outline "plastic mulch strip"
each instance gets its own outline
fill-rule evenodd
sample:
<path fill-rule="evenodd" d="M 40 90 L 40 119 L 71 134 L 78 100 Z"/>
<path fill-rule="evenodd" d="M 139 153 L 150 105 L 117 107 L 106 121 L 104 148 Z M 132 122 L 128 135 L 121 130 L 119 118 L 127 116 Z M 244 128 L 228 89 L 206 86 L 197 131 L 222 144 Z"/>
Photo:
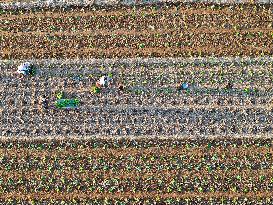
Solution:
<path fill-rule="evenodd" d="M 79 102 L 79 100 L 77 99 L 60 99 L 58 100 L 57 100 L 55 104 L 57 108 L 76 108 L 78 106 Z"/>

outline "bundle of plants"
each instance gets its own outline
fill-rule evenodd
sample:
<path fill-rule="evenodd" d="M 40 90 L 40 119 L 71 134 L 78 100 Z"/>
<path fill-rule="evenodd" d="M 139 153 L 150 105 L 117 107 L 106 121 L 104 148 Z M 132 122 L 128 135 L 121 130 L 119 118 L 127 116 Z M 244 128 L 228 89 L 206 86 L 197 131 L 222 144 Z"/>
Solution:
<path fill-rule="evenodd" d="M 77 99 L 60 99 L 58 100 L 57 100 L 55 104 L 57 108 L 74 108 L 78 106 L 79 104 L 79 100 Z"/>

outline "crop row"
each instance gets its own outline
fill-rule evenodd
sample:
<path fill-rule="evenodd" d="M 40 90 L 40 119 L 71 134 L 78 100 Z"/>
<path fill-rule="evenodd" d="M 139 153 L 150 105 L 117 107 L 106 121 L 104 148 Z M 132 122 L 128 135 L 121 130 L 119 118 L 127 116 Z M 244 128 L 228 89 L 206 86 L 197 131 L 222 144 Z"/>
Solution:
<path fill-rule="evenodd" d="M 158 171 L 180 171 L 184 173 L 202 171 L 204 175 L 219 171 L 223 171 L 228 173 L 232 171 L 257 171 L 262 170 L 268 172 L 272 169 L 272 149 L 271 152 L 261 153 L 257 153 L 253 156 L 249 156 L 250 153 L 241 155 L 235 152 L 231 154 L 225 153 L 206 154 L 200 155 L 195 154 L 191 156 L 177 152 L 177 155 L 170 154 L 168 155 L 163 152 L 159 152 L 159 156 L 155 156 L 153 153 L 143 154 L 139 153 L 135 156 L 129 153 L 128 156 L 114 156 L 111 154 L 106 153 L 106 156 L 94 156 L 91 154 L 86 155 L 78 154 L 78 156 L 62 156 L 62 154 L 58 152 L 54 153 L 54 155 L 46 155 L 42 157 L 36 156 L 34 157 L 35 152 L 31 152 L 28 154 L 14 152 L 14 157 L 2 155 L 0 159 L 1 167 L 1 171 L 17 171 L 21 173 L 25 172 L 45 170 L 51 173 L 61 171 L 69 171 L 73 170 L 82 172 L 97 171 L 97 173 L 90 173 L 90 175 L 99 174 L 100 169 L 104 171 L 104 174 L 113 173 L 118 170 L 128 174 L 129 172 L 144 173 L 155 173 Z M 121 152 L 125 154 L 127 152 Z"/>
<path fill-rule="evenodd" d="M 189 151 L 193 149 L 198 149 L 198 148 L 206 150 L 206 153 L 210 149 L 214 150 L 219 149 L 230 150 L 242 147 L 246 149 L 255 149 L 272 148 L 272 140 L 269 138 L 259 138 L 255 139 L 251 138 L 232 138 L 234 139 L 225 138 L 207 139 L 205 138 L 201 140 L 197 139 L 191 139 L 187 138 L 181 139 L 172 139 L 166 138 L 164 139 L 155 137 L 153 138 L 139 138 L 135 139 L 121 138 L 103 138 L 97 139 L 93 138 L 81 140 L 72 139 L 68 139 L 64 141 L 55 139 L 54 140 L 40 139 L 36 139 L 35 141 L 21 140 L 12 138 L 0 140 L 0 147 L 9 151 L 10 149 L 19 150 L 23 148 L 27 148 L 30 150 L 61 150 L 62 152 L 65 150 L 94 149 L 102 149 L 107 150 L 115 148 L 119 150 L 121 148 L 126 148 L 131 150 L 131 148 L 145 148 L 160 147 L 164 148 L 169 147 L 174 147 L 172 148 L 180 147 L 181 151 L 185 149 Z"/>
<path fill-rule="evenodd" d="M 272 85 L 271 81 L 272 77 L 272 72 L 270 68 L 260 71 L 258 67 L 234 68 L 227 70 L 226 68 L 213 70 L 201 69 L 194 71 L 187 69 L 183 70 L 183 67 L 157 67 L 153 68 L 152 66 L 134 68 L 134 75 L 131 71 L 133 68 L 126 68 L 125 71 L 117 65 L 118 71 L 114 71 L 114 76 L 115 86 L 109 89 L 103 90 L 101 94 L 95 95 L 91 91 L 91 87 L 99 78 L 103 71 L 81 70 L 77 72 L 70 71 L 66 72 L 62 70 L 57 70 L 52 73 L 52 69 L 48 71 L 44 68 L 40 71 L 44 73 L 32 79 L 20 79 L 11 72 L 16 68 L 11 68 L 4 72 L 1 78 L 2 87 L 1 92 L 2 105 L 37 105 L 39 98 L 44 94 L 49 101 L 54 101 L 56 91 L 63 90 L 68 97 L 77 97 L 86 104 L 101 105 L 116 105 L 120 104 L 127 105 L 135 103 L 139 105 L 155 106 L 165 102 L 165 107 L 171 106 L 194 105 L 204 105 L 231 106 L 229 105 L 240 106 L 248 105 L 257 106 L 269 106 L 272 100 L 270 96 Z M 176 90 L 178 83 L 184 82 L 190 83 L 190 90 L 186 93 L 182 93 Z M 124 83 L 125 89 L 123 92 L 119 92 L 116 87 L 118 82 Z M 224 89 L 228 82 L 233 82 L 233 87 L 229 89 Z M 247 88 L 250 92 L 247 95 Z"/>
<path fill-rule="evenodd" d="M 93 74 L 95 77 L 105 72 L 113 72 L 118 74 L 121 73 L 128 75 L 134 71 L 139 75 L 139 74 L 143 75 L 149 73 L 156 75 L 181 73 L 182 71 L 187 75 L 198 73 L 204 74 L 211 73 L 222 75 L 230 74 L 234 75 L 237 73 L 251 75 L 252 72 L 256 76 L 272 75 L 273 61 L 269 56 L 262 58 L 248 58 L 244 59 L 236 58 L 209 58 L 181 59 L 177 58 L 173 59 L 160 58 L 142 59 L 92 59 L 84 61 L 70 60 L 38 60 L 32 62 L 38 69 L 38 77 L 39 74 L 43 75 L 68 77 L 69 75 L 84 74 Z M 4 61 L 0 62 L 1 70 L 3 71 L 1 78 L 15 76 L 14 71 L 20 63 L 25 62 L 22 60 L 20 61 Z"/>
<path fill-rule="evenodd" d="M 176 31 L 171 33 L 165 32 L 164 33 L 158 32 L 155 34 L 144 34 L 133 33 L 130 35 L 116 34 L 106 35 L 105 34 L 101 35 L 91 36 L 86 33 L 78 33 L 74 36 L 65 35 L 63 36 L 57 36 L 53 35 L 49 36 L 29 36 L 27 39 L 25 36 L 13 37 L 2 37 L 0 45 L 3 49 L 3 51 L 8 50 L 18 49 L 18 45 L 20 42 L 20 49 L 24 49 L 28 50 L 33 48 L 38 49 L 44 48 L 45 49 L 55 49 L 65 47 L 68 49 L 75 48 L 95 48 L 102 49 L 118 47 L 122 47 L 134 49 L 147 47 L 150 48 L 154 47 L 161 48 L 181 48 L 189 46 L 196 47 L 202 47 L 212 45 L 215 47 L 222 46 L 228 42 L 228 46 L 235 47 L 242 45 L 247 46 L 253 45 L 257 47 L 261 47 L 264 46 L 270 48 L 270 43 L 272 40 L 272 36 L 271 32 L 267 30 L 263 31 L 255 32 L 252 34 L 246 33 L 241 36 L 235 37 L 229 33 L 225 33 L 225 31 L 218 33 L 211 31 L 213 33 L 206 33 L 202 28 L 202 33 L 190 33 L 186 34 Z"/>
<path fill-rule="evenodd" d="M 201 47 L 195 48 L 191 46 L 187 46 L 184 48 L 171 48 L 171 47 L 159 49 L 154 47 L 148 47 L 133 49 L 122 47 L 118 47 L 105 49 L 91 48 L 77 48 L 65 49 L 65 47 L 61 48 L 53 48 L 30 50 L 32 49 L 20 50 L 3 50 L 2 55 L 3 59 L 27 59 L 34 58 L 38 59 L 53 58 L 61 59 L 59 58 L 81 58 L 79 59 L 88 58 L 112 58 L 117 57 L 121 58 L 138 57 L 196 57 L 209 56 L 213 55 L 217 57 L 222 56 L 249 56 L 253 57 L 258 56 L 271 55 L 272 50 L 267 47 L 257 47 L 242 45 L 241 48 L 237 46 L 232 47 L 228 47 L 223 45 L 217 47 L 213 47 L 212 45 L 208 47 Z"/>
<path fill-rule="evenodd" d="M 255 13 L 266 15 L 270 11 L 271 5 L 269 4 L 207 4 L 201 3 L 190 4 L 186 4 L 182 2 L 165 2 L 164 4 L 160 3 L 149 5 L 137 5 L 134 7 L 123 6 L 120 4 L 114 6 L 108 7 L 103 7 L 95 5 L 86 7 L 76 6 L 66 6 L 61 8 L 51 7 L 37 7 L 25 9 L 21 8 L 22 9 L 3 8 L 0 13 L 1 17 L 5 17 L 8 15 L 12 15 L 16 17 L 16 19 L 18 15 L 23 18 L 27 18 L 40 17 L 45 15 L 48 16 L 59 16 L 61 12 L 61 14 L 66 16 L 70 16 L 74 12 L 80 13 L 82 16 L 86 13 L 90 13 L 94 15 L 99 15 L 104 16 L 113 15 L 113 13 L 118 13 L 121 15 L 123 15 L 131 11 L 131 12 L 140 11 L 149 13 L 153 12 L 168 13 L 173 10 L 186 13 L 221 13 L 230 14 L 234 12 L 238 14 L 244 13 L 245 14 L 257 14 Z"/>
<path fill-rule="evenodd" d="M 272 168 L 272 140 L 263 138 L 257 139 L 248 138 L 215 140 L 179 139 L 156 139 L 152 138 L 138 139 L 96 139 L 92 138 L 88 140 L 71 141 L 61 140 L 19 141 L 19 139 L 11 140 L 1 140 L 1 166 L 0 191 L 10 203 L 20 200 L 33 200 L 33 203 L 48 199 L 57 200 L 68 201 L 81 203 L 97 199 L 97 204 L 107 204 L 111 201 L 126 200 L 125 204 L 134 198 L 140 202 L 147 198 L 154 202 L 165 201 L 171 204 L 176 203 L 168 198 L 173 197 L 178 198 L 177 203 L 184 200 L 190 204 L 192 199 L 198 195 L 199 199 L 194 200 L 203 203 L 203 201 L 229 203 L 227 197 L 234 203 L 241 201 L 240 197 L 244 197 L 244 202 L 250 202 L 253 197 L 257 200 L 264 199 L 269 202 L 273 187 Z M 101 202 L 100 197 L 107 201 Z"/>
<path fill-rule="evenodd" d="M 238 204 L 242 204 L 257 205 L 257 203 L 260 205 L 267 205 L 273 202 L 272 197 L 256 197 L 255 198 L 256 194 L 247 197 L 243 196 L 223 196 L 219 192 L 210 198 L 203 197 L 198 194 L 200 196 L 197 196 L 173 197 L 173 194 L 165 195 L 165 197 L 160 196 L 156 197 L 145 197 L 145 196 L 126 198 L 121 199 L 115 198 L 109 198 L 105 199 L 104 197 L 96 197 L 92 199 L 73 198 L 70 200 L 39 200 L 39 198 L 35 199 L 25 200 L 14 199 L 10 198 L 9 200 L 1 201 L 0 200 L 0 204 L 8 204 L 6 205 L 20 204 L 24 205 L 32 203 L 39 205 L 46 204 L 59 204 L 66 205 L 83 204 L 106 205 L 116 204 L 117 205 L 127 205 L 131 204 L 142 205 L 149 205 L 157 203 L 157 204 L 178 205 L 184 204 L 191 205 L 201 205 L 210 204 L 219 205 L 226 204 L 228 205 L 237 203 Z"/>
<path fill-rule="evenodd" d="M 87 90 L 105 73 L 113 73 L 113 78 L 116 84 L 119 82 L 123 83 L 125 87 L 135 87 L 140 86 L 146 89 L 172 87 L 175 89 L 178 84 L 182 82 L 187 82 L 191 84 L 191 87 L 197 87 L 197 90 L 202 90 L 202 88 L 224 88 L 228 82 L 231 82 L 234 89 L 242 89 L 250 87 L 258 91 L 265 90 L 269 91 L 272 87 L 273 71 L 269 66 L 266 70 L 259 70 L 260 67 L 253 67 L 225 69 L 217 68 L 213 69 L 199 68 L 201 69 L 191 70 L 190 68 L 184 69 L 181 67 L 150 67 L 140 67 L 133 70 L 133 68 L 128 68 L 125 70 L 119 67 L 113 69 L 113 71 L 96 71 L 97 68 L 86 68 L 79 71 L 74 71 L 69 69 L 66 71 L 60 69 L 60 71 L 56 65 L 55 70 L 42 68 L 41 70 L 38 66 L 38 72 L 42 73 L 31 79 L 20 79 L 14 73 L 15 67 L 7 71 L 3 71 L 3 75 L 0 77 L 0 81 L 4 87 L 6 84 L 10 88 L 16 87 L 21 89 L 32 87 L 38 89 L 45 87 L 50 87 L 51 89 L 60 87 L 60 86 L 68 89 L 83 88 L 80 90 Z"/>
<path fill-rule="evenodd" d="M 0 192 L 5 193 L 17 191 L 25 193 L 30 192 L 41 192 L 45 191 L 68 192 L 79 191 L 84 192 L 88 191 L 101 193 L 106 192 L 110 193 L 123 192 L 129 192 L 133 193 L 142 191 L 147 192 L 169 193 L 198 192 L 205 193 L 212 192 L 241 192 L 245 193 L 250 192 L 264 191 L 270 192 L 273 188 L 272 173 L 268 173 L 267 175 L 262 175 L 259 177 L 241 177 L 240 175 L 227 177 L 215 176 L 205 176 L 177 176 L 166 174 L 166 176 L 132 177 L 128 178 L 124 177 L 121 179 L 113 176 L 110 178 L 102 178 L 98 176 L 89 179 L 87 175 L 85 179 L 76 178 L 68 176 L 59 178 L 57 177 L 51 177 L 42 175 L 38 178 L 34 177 L 27 179 L 23 177 L 18 178 L 10 177 L 4 179 L 0 179 Z"/>
<path fill-rule="evenodd" d="M 13 108 L 10 105 L 10 110 L 3 110 L 2 114 L 6 116 L 2 121 L 2 131 L 11 129 L 14 133 L 21 129 L 31 133 L 40 132 L 56 132 L 60 134 L 64 132 L 70 133 L 75 132 L 85 135 L 84 133 L 97 134 L 101 133 L 116 134 L 132 134 L 137 135 L 162 133 L 167 134 L 184 133 L 186 134 L 198 132 L 208 133 L 209 132 L 214 134 L 219 133 L 245 133 L 261 131 L 264 133 L 270 133 L 272 130 L 272 114 L 267 109 L 261 108 L 250 108 L 245 112 L 241 109 L 229 107 L 227 108 L 187 108 L 183 109 L 179 108 L 151 108 L 147 109 L 143 108 L 126 107 L 117 109 L 115 106 L 105 107 L 97 106 L 95 107 L 91 105 L 74 110 L 62 111 L 56 109 L 50 109 L 42 112 L 38 109 L 29 107 Z M 66 118 L 62 118 L 64 113 L 66 113 Z M 46 130 L 44 125 L 50 125 Z"/>
<path fill-rule="evenodd" d="M 50 49 L 24 50 L 12 50 L 4 51 L 1 55 L 3 59 L 29 59 L 33 58 L 37 59 L 54 58 L 58 59 L 77 58 L 83 59 L 86 58 L 115 58 L 148 57 L 192 57 L 211 56 L 213 55 L 217 57 L 224 56 L 250 56 L 252 57 L 268 55 L 272 55 L 272 49 L 268 48 L 255 47 L 247 46 L 242 46 L 239 50 L 239 47 L 228 47 L 223 45 L 220 47 L 208 47 L 196 48 L 192 47 L 180 48 L 167 48 L 163 49 L 153 48 L 133 49 L 125 48 L 100 49 L 90 48 L 86 48 L 82 50 L 80 48 L 76 49 L 65 49 L 65 47 L 58 49 Z"/>
<path fill-rule="evenodd" d="M 263 28 L 263 29 L 272 27 L 271 21 L 273 17 L 269 15 L 264 17 L 262 14 L 250 15 L 235 13 L 226 18 L 225 14 L 188 14 L 174 12 L 164 15 L 155 13 L 149 14 L 143 14 L 136 12 L 137 13 L 126 14 L 123 16 L 118 16 L 112 15 L 107 17 L 103 16 L 89 15 L 91 16 L 77 16 L 77 12 L 74 16 L 67 17 L 59 16 L 58 18 L 42 17 L 27 19 L 20 19 L 20 18 L 8 20 L 2 20 L 0 24 L 2 31 L 15 32 L 22 32 L 39 31 L 43 32 L 70 31 L 89 29 L 107 29 L 111 30 L 116 29 L 146 29 L 153 24 L 154 29 L 165 28 L 165 29 L 180 28 L 201 28 L 199 27 L 220 29 L 225 28 L 247 29 L 254 28 Z"/>

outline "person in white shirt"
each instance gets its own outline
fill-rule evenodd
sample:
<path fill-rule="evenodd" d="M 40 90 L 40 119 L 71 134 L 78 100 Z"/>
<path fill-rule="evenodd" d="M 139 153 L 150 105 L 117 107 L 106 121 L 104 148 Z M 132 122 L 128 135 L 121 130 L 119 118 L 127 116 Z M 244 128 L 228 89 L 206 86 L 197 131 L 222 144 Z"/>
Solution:
<path fill-rule="evenodd" d="M 106 75 L 102 76 L 99 80 L 100 81 L 97 81 L 96 85 L 99 87 L 108 87 L 110 84 L 111 86 L 112 80 L 113 79 L 108 76 L 104 76 Z"/>
<path fill-rule="evenodd" d="M 31 73 L 31 64 L 28 62 L 21 64 L 18 68 L 17 73 L 25 75 L 27 75 Z"/>

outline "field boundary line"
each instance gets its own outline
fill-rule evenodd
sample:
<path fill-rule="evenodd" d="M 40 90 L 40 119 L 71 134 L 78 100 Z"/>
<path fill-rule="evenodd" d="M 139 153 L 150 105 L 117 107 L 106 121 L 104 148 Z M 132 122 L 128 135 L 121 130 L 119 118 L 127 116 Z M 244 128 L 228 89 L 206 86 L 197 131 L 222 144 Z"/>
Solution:
<path fill-rule="evenodd" d="M 172 64 L 177 63 L 220 63 L 229 62 L 234 63 L 251 62 L 255 61 L 262 62 L 264 61 L 269 62 L 273 62 L 273 56 L 255 57 L 235 57 L 231 56 L 223 57 L 215 57 L 209 56 L 211 57 L 187 57 L 189 58 L 181 57 L 167 57 L 159 58 L 161 57 L 145 58 L 141 57 L 131 58 L 94 58 L 76 59 L 78 58 L 70 59 L 61 59 L 53 58 L 35 59 L 32 58 L 28 59 L 11 59 L 13 60 L 5 59 L 0 59 L 0 64 L 16 64 L 22 62 L 29 61 L 35 63 L 42 63 L 47 64 L 45 63 L 68 64 L 73 64 L 77 63 L 84 64 L 109 64 L 122 63 L 131 64 L 136 63 L 134 64 L 140 63 L 151 64 L 168 63 Z"/>
<path fill-rule="evenodd" d="M 0 170 L 1 177 L 13 177 L 13 179 L 18 179 L 22 177 L 25 179 L 29 180 L 33 178 L 39 179 L 39 175 L 50 177 L 59 177 L 60 175 L 73 178 L 74 177 L 78 178 L 83 179 L 88 176 L 89 177 L 95 177 L 95 176 L 103 173 L 104 179 L 115 177 L 119 177 L 119 179 L 133 179 L 136 177 L 140 177 L 146 179 L 153 176 L 160 177 L 164 176 L 164 177 L 168 176 L 168 177 L 181 175 L 183 172 L 183 176 L 189 176 L 191 177 L 196 176 L 200 176 L 200 172 L 205 176 L 209 176 L 211 173 L 208 172 L 206 168 L 198 170 L 188 171 L 184 169 L 178 171 L 176 170 L 156 170 L 155 172 L 147 171 L 143 171 L 139 172 L 134 170 L 135 171 L 124 171 L 123 169 L 121 173 L 117 173 L 113 171 L 104 171 L 98 170 L 90 172 L 89 170 L 85 170 L 80 172 L 77 170 L 67 170 L 59 171 L 55 170 L 51 172 L 45 169 L 40 171 L 36 170 L 26 171 L 28 172 L 22 172 L 4 171 Z M 264 174 L 268 176 L 272 175 L 273 171 L 270 169 L 263 169 L 259 170 L 245 169 L 243 171 L 234 169 L 228 171 L 220 170 L 216 170 L 213 172 L 222 178 L 229 177 L 240 174 L 244 174 L 244 176 L 252 176 Z"/>
<path fill-rule="evenodd" d="M 92 15 L 101 16 L 110 16 L 115 15 L 116 17 L 125 16 L 132 13 L 133 14 L 137 14 L 137 12 L 130 8 L 129 7 L 126 11 L 125 8 L 120 8 L 122 9 L 111 11 L 105 11 L 101 10 L 89 11 L 91 10 L 85 11 L 81 10 L 75 11 L 55 12 L 51 11 L 47 11 L 45 12 L 39 11 L 32 13 L 25 13 L 17 15 L 11 14 L 0 15 L 0 20 L 9 20 L 21 18 L 21 19 L 26 18 L 31 18 L 42 17 L 49 18 L 47 17 L 57 18 L 61 16 L 62 17 L 68 17 L 75 16 L 75 13 L 77 13 L 77 16 L 83 17 Z M 195 8 L 194 10 L 187 8 L 183 7 L 185 8 L 180 8 L 176 10 L 175 11 L 179 14 L 201 14 L 205 15 L 214 14 L 232 14 L 233 12 L 234 11 L 220 9 L 222 10 L 211 10 L 211 8 Z M 144 8 L 145 14 L 149 15 L 152 14 L 156 13 L 161 14 L 167 14 L 173 11 L 174 10 L 168 9 L 168 10 L 160 8 L 159 9 L 155 11 L 151 11 L 150 8 Z M 243 14 L 246 11 L 242 11 Z"/>
<path fill-rule="evenodd" d="M 17 199 L 29 199 L 33 198 L 46 199 L 66 199 L 70 200 L 73 198 L 89 199 L 100 198 L 106 198 L 111 199 L 120 198 L 158 198 L 158 197 L 162 199 L 174 197 L 177 198 L 195 197 L 202 198 L 208 198 L 215 197 L 213 198 L 227 197 L 231 198 L 236 197 L 248 197 L 252 198 L 263 197 L 272 197 L 272 193 L 267 191 L 254 192 L 242 193 L 244 192 L 239 193 L 225 192 L 202 193 L 198 192 L 170 193 L 162 193 L 154 191 L 152 192 L 140 192 L 132 193 L 134 192 L 112 193 L 103 193 L 87 191 L 83 193 L 82 191 L 74 191 L 70 193 L 63 193 L 65 192 L 56 193 L 55 191 L 47 192 L 39 192 L 38 193 L 32 192 L 31 193 L 27 192 L 9 192 L 4 194 L 0 194 L 0 199 L 10 199 L 8 198 Z"/>
<path fill-rule="evenodd" d="M 98 56 L 102 55 L 115 56 L 119 55 L 132 56 L 140 54 L 147 56 L 152 53 L 161 55 L 172 54 L 176 55 L 181 52 L 186 56 L 189 51 L 198 53 L 200 52 L 205 53 L 207 52 L 210 56 L 211 54 L 219 51 L 224 52 L 241 52 L 250 49 L 249 51 L 254 51 L 273 52 L 273 48 L 265 47 L 254 47 L 250 45 L 246 45 L 239 47 L 233 47 L 231 48 L 223 45 L 214 47 L 214 46 L 207 47 L 209 46 L 198 47 L 186 46 L 184 48 L 172 47 L 165 48 L 147 47 L 142 49 L 136 48 L 119 47 L 117 48 L 92 48 L 84 47 L 79 49 L 71 48 L 67 49 L 55 48 L 51 48 L 48 50 L 41 48 L 36 50 L 30 49 L 16 50 L 18 49 L 3 49 L 0 54 L 6 58 L 11 58 L 11 56 L 20 56 L 26 59 L 29 55 L 33 56 L 34 55 L 39 56 L 44 55 L 51 56 L 64 56 L 64 57 L 68 55 L 81 56 L 87 55 Z M 58 58 L 64 58 L 60 57 Z"/>
<path fill-rule="evenodd" d="M 231 147 L 230 145 L 228 150 L 223 147 L 213 147 L 208 149 L 207 145 L 202 145 L 197 148 L 193 147 L 188 149 L 185 147 L 160 146 L 148 147 L 128 147 L 110 148 L 106 148 L 102 147 L 96 148 L 91 147 L 81 148 L 74 149 L 69 147 L 64 149 L 63 148 L 53 151 L 48 148 L 43 149 L 21 148 L 15 147 L 11 149 L 7 148 L 0 148 L 0 155 L 4 155 L 7 157 L 25 157 L 30 155 L 34 157 L 53 157 L 57 154 L 61 160 L 65 160 L 65 157 L 71 154 L 81 154 L 88 155 L 93 157 L 120 156 L 128 155 L 136 157 L 144 154 L 148 155 L 152 155 L 155 153 L 160 154 L 162 152 L 166 152 L 165 156 L 174 156 L 181 155 L 199 157 L 203 157 L 207 154 L 225 154 L 225 156 L 229 156 L 232 151 L 233 154 L 237 154 L 241 155 L 243 151 L 243 155 L 250 154 L 264 154 L 273 152 L 273 148 L 271 147 L 267 148 L 263 147 L 241 147 Z M 223 158 L 219 160 L 224 160 Z M 2 170 L 0 167 L 0 171 Z"/>
<path fill-rule="evenodd" d="M 90 6 L 94 5 L 101 6 L 123 6 L 146 5 L 151 5 L 169 3 L 197 3 L 195 2 L 202 3 L 212 3 L 215 1 L 209 0 L 182 0 L 184 1 L 178 0 L 151 0 L 147 1 L 143 0 L 108 0 L 86 0 L 82 1 L 78 0 L 71 1 L 65 0 L 58 0 L 54 2 L 50 1 L 47 1 L 41 2 L 37 0 L 36 1 L 24 2 L 12 2 L 14 3 L 6 2 L 0 3 L 0 6 L 6 9 L 6 8 L 11 9 L 19 8 L 23 8 L 27 9 L 35 7 L 53 7 L 78 6 Z M 244 3 L 251 4 L 251 5 L 255 3 L 266 4 L 271 4 L 273 0 L 227 0 L 229 1 L 223 0 L 219 0 L 214 3 L 225 5 L 228 4 L 246 4 Z"/>
<path fill-rule="evenodd" d="M 101 139 L 108 140 L 106 139 L 112 140 L 129 139 L 127 140 L 146 139 L 163 139 L 178 140 L 182 139 L 187 140 L 206 139 L 211 140 L 226 140 L 247 139 L 251 140 L 260 139 L 273 139 L 273 134 L 268 134 L 248 135 L 250 134 L 242 135 L 235 134 L 233 135 L 229 135 L 225 136 L 221 135 L 190 135 L 192 136 L 186 135 L 174 135 L 170 136 L 160 135 L 142 135 L 138 136 L 132 135 L 121 136 L 109 135 L 110 136 L 102 135 L 78 136 L 75 135 L 71 136 L 57 136 L 59 135 L 41 136 L 36 137 L 34 136 L 29 137 L 27 136 L 0 136 L 0 140 L 3 141 L 15 140 L 30 141 L 42 140 L 46 140 L 53 141 L 51 140 L 67 141 L 71 140 L 78 141 L 93 139 L 99 140 Z"/>
<path fill-rule="evenodd" d="M 99 35 L 105 36 L 114 34 L 117 35 L 142 35 L 147 33 L 147 31 L 149 35 L 152 34 L 165 34 L 172 33 L 176 32 L 177 34 L 180 33 L 178 29 L 165 29 L 151 30 L 143 29 L 139 31 L 136 31 L 136 29 L 132 30 L 121 29 L 113 30 L 106 29 L 104 30 L 93 30 L 89 29 L 87 30 L 77 31 L 73 32 L 68 30 L 66 31 L 48 32 L 33 31 L 21 32 L 12 32 L 2 31 L 1 30 L 0 35 L 11 36 L 22 36 L 26 35 L 30 37 L 45 36 L 73 36 L 81 34 L 84 34 L 80 37 L 84 37 L 87 36 L 87 37 L 91 36 L 93 37 Z M 260 28 L 241 29 L 237 30 L 233 29 L 220 29 L 214 28 L 210 29 L 202 28 L 192 28 L 184 30 L 183 31 L 183 35 L 185 32 L 185 34 L 197 32 L 197 33 L 202 31 L 202 33 L 209 34 L 222 33 L 220 34 L 236 32 L 238 31 L 243 32 L 252 32 L 265 31 L 272 32 L 273 30 L 273 29 L 269 28 Z M 66 39 L 69 40 L 71 39 Z"/>

